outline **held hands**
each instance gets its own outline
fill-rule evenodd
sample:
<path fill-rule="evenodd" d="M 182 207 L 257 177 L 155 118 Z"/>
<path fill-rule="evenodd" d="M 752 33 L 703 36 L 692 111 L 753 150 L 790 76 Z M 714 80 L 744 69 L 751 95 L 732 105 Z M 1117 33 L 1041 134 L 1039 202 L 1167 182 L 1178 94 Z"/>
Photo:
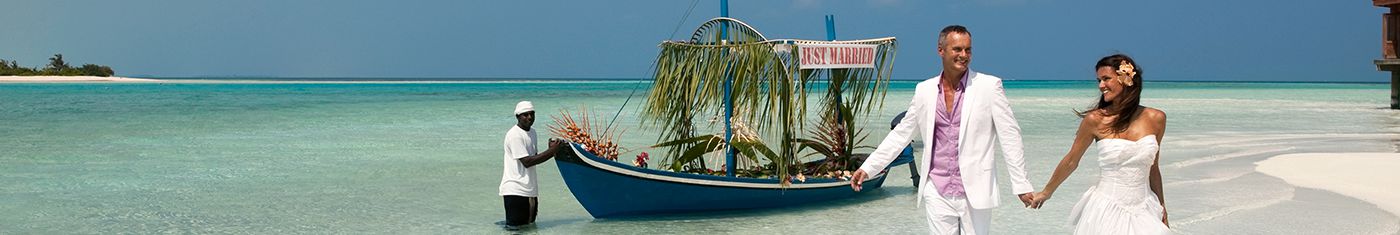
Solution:
<path fill-rule="evenodd" d="M 1047 200 L 1051 197 L 1051 194 L 1047 192 L 1042 191 L 1040 192 L 1035 192 L 1030 203 L 1029 207 L 1033 209 L 1039 209 L 1044 203 Z"/>
<path fill-rule="evenodd" d="M 868 177 L 866 173 L 862 170 L 855 170 L 851 178 L 851 188 L 857 192 L 861 191 L 863 181 Z"/>
<path fill-rule="evenodd" d="M 1018 197 L 1023 203 L 1025 207 L 1030 208 L 1031 205 L 1034 199 L 1034 194 L 1033 192 L 1031 193 L 1027 193 L 1019 194 Z"/>

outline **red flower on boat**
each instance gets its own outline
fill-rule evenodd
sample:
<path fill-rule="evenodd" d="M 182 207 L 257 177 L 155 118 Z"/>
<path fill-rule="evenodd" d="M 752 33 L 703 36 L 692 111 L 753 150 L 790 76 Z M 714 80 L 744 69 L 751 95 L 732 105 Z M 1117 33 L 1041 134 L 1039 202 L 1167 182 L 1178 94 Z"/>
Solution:
<path fill-rule="evenodd" d="M 638 155 L 637 155 L 635 160 L 634 161 L 634 166 L 642 168 L 646 168 L 647 166 L 647 160 L 649 160 L 649 155 L 645 152 L 643 152 Z"/>

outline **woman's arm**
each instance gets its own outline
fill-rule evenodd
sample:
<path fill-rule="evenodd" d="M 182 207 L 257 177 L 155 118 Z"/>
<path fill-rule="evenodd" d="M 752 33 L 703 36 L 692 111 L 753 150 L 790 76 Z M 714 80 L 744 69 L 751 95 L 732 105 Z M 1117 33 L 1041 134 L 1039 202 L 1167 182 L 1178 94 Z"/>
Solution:
<path fill-rule="evenodd" d="M 1031 208 L 1038 208 L 1042 206 L 1044 202 L 1050 198 L 1059 186 L 1064 181 L 1077 169 L 1079 162 L 1087 148 L 1095 139 L 1095 133 L 1103 118 L 1095 112 L 1091 112 L 1082 119 L 1079 127 L 1076 133 L 1074 142 L 1071 147 L 1070 151 L 1065 155 L 1055 169 L 1047 184 L 1042 189 L 1043 191 L 1036 193 L 1033 198 Z"/>
<path fill-rule="evenodd" d="M 1150 188 L 1159 200 L 1159 202 L 1163 208 L 1162 215 L 1162 222 L 1169 226 L 1165 204 L 1161 173 L 1159 169 L 1161 141 L 1163 138 L 1165 132 L 1166 118 L 1165 114 L 1159 110 L 1151 109 L 1153 115 L 1152 115 L 1156 129 L 1156 136 L 1159 149 L 1152 165 L 1149 180 Z"/>

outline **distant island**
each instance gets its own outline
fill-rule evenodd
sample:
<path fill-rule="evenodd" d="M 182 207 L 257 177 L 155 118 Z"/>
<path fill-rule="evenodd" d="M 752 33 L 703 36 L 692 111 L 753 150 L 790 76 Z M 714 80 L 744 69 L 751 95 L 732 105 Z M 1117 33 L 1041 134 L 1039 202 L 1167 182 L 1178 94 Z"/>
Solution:
<path fill-rule="evenodd" d="M 79 67 L 72 67 L 64 60 L 62 54 L 56 54 L 49 59 L 50 63 L 41 68 L 29 68 L 19 66 L 15 60 L 10 60 L 0 59 L 0 76 L 86 76 L 109 77 L 114 75 L 114 71 L 110 67 L 101 65 L 91 64 L 85 64 Z"/>

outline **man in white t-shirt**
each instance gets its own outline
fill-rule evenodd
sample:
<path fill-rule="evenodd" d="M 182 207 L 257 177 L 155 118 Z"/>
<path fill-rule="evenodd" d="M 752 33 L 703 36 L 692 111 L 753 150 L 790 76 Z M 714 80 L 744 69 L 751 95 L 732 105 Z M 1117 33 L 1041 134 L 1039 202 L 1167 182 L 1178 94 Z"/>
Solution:
<path fill-rule="evenodd" d="M 521 101 L 516 106 L 514 113 L 518 123 L 508 130 L 504 139 L 503 173 L 498 193 L 503 197 L 506 215 L 506 225 L 510 227 L 522 226 L 534 223 L 538 210 L 537 198 L 538 194 L 537 176 L 534 166 L 543 163 L 553 157 L 564 146 L 561 141 L 550 140 L 548 150 L 537 154 L 536 141 L 536 132 L 531 128 L 535 120 L 535 114 L 531 101 Z"/>

